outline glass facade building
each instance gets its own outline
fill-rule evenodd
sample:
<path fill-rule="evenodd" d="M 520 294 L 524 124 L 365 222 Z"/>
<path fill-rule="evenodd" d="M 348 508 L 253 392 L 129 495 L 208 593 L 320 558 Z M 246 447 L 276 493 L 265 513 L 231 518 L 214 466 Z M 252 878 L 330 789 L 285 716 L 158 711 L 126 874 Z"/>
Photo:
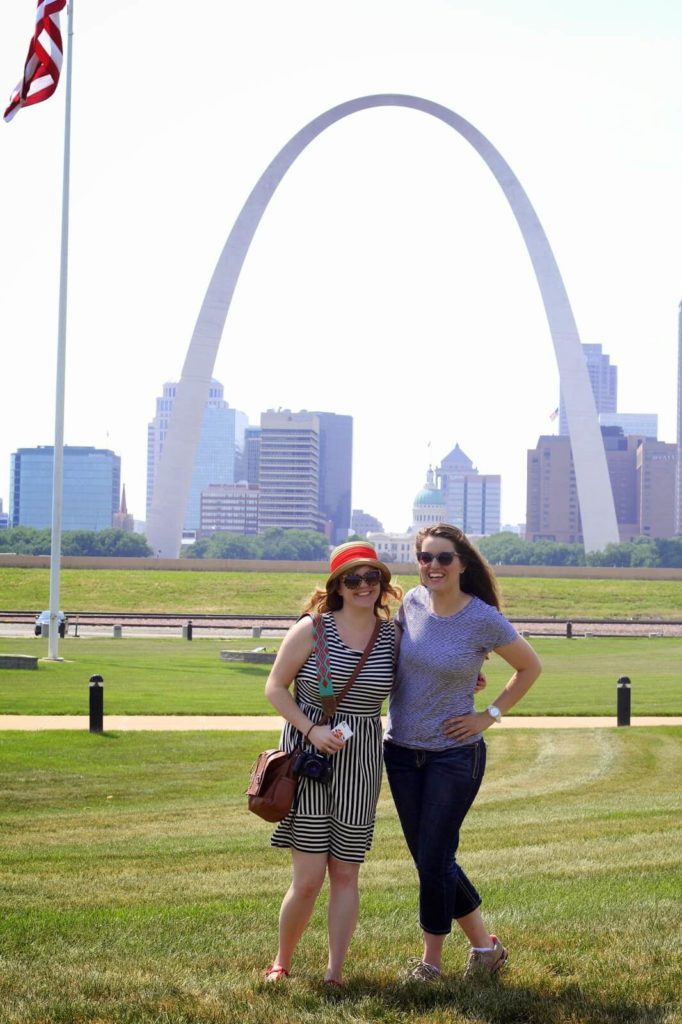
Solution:
<path fill-rule="evenodd" d="M 352 457 L 353 443 L 353 421 L 351 416 L 317 411 L 320 435 L 319 486 L 319 509 L 326 522 L 326 528 L 330 541 L 334 544 L 342 543 L 347 540 L 350 531 L 351 515 Z"/>
<path fill-rule="evenodd" d="M 205 407 L 201 434 L 195 457 L 190 493 L 184 517 L 184 530 L 198 530 L 200 525 L 201 492 L 211 484 L 230 484 L 234 482 L 243 460 L 244 434 L 247 424 L 247 415 L 230 407 L 223 397 L 223 385 L 213 378 L 210 385 L 208 399 Z M 147 515 L 151 507 L 156 471 L 162 453 L 171 413 L 177 389 L 177 382 L 164 383 L 162 396 L 156 400 L 156 415 L 148 427 L 147 464 Z"/>
<path fill-rule="evenodd" d="M 445 457 L 437 470 L 437 477 L 444 494 L 446 504 L 445 517 L 446 521 L 459 527 L 472 536 L 490 535 L 499 532 L 501 519 L 501 475 L 479 474 L 472 461 L 460 448 L 458 443 L 453 450 Z"/>
<path fill-rule="evenodd" d="M 615 413 L 617 409 L 617 367 L 610 364 L 610 358 L 607 354 L 603 353 L 601 344 L 581 344 L 586 363 L 588 374 L 594 397 L 597 413 Z M 559 434 L 566 437 L 569 433 L 568 424 L 563 397 L 560 393 L 560 421 Z"/>
<path fill-rule="evenodd" d="M 64 531 L 79 530 L 99 530 L 110 528 L 119 506 L 120 495 L 121 459 L 112 451 L 89 447 L 65 446 L 63 454 L 63 494 L 61 527 Z M 36 448 L 19 448 L 11 457 L 10 502 L 10 521 L 12 526 L 26 526 L 40 529 L 51 528 L 54 454 L 54 446 L 40 446 Z"/>

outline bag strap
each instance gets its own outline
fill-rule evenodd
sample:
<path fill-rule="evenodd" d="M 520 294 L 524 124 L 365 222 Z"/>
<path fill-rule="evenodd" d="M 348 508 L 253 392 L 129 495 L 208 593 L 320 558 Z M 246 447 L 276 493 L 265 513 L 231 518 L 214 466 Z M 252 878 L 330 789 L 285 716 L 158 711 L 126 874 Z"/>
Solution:
<path fill-rule="evenodd" d="M 351 689 L 370 655 L 380 631 L 381 621 L 376 619 L 373 631 L 363 652 L 352 674 L 338 695 L 334 697 L 329 657 L 323 620 L 320 615 L 312 616 L 319 680 L 320 695 L 323 713 L 323 718 L 319 724 L 326 724 L 335 713 L 337 708 Z"/>
<path fill-rule="evenodd" d="M 336 703 L 334 694 L 332 677 L 323 619 L 320 614 L 311 615 L 313 626 L 314 639 L 318 676 L 318 684 L 321 703 L 324 714 L 329 717 L 335 713 Z"/>

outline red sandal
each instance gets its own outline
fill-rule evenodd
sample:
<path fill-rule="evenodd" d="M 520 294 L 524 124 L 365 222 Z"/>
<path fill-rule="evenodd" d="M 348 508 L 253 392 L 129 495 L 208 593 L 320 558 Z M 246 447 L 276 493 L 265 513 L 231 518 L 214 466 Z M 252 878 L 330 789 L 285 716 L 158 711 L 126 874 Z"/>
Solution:
<path fill-rule="evenodd" d="M 290 977 L 290 972 L 282 966 L 277 964 L 273 964 L 267 968 L 265 972 L 264 979 L 267 982 L 278 982 Z"/>

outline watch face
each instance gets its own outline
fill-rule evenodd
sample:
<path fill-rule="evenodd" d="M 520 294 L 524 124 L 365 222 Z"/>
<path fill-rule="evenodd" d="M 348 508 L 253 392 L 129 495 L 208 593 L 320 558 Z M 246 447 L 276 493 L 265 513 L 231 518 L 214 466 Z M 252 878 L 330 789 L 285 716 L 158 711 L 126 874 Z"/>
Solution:
<path fill-rule="evenodd" d="M 493 718 L 498 719 L 502 716 L 499 708 L 493 705 L 492 705 L 487 708 L 488 712 Z"/>

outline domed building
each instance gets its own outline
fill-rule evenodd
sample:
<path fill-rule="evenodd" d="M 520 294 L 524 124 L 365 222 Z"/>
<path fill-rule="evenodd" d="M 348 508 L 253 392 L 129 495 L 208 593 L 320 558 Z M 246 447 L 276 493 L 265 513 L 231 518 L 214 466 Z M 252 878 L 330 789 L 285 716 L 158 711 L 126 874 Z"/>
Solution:
<path fill-rule="evenodd" d="M 412 529 L 415 534 L 422 527 L 446 521 L 446 499 L 443 491 L 436 486 L 434 470 L 429 467 L 425 484 L 415 497 L 413 505 L 413 520 Z"/>

